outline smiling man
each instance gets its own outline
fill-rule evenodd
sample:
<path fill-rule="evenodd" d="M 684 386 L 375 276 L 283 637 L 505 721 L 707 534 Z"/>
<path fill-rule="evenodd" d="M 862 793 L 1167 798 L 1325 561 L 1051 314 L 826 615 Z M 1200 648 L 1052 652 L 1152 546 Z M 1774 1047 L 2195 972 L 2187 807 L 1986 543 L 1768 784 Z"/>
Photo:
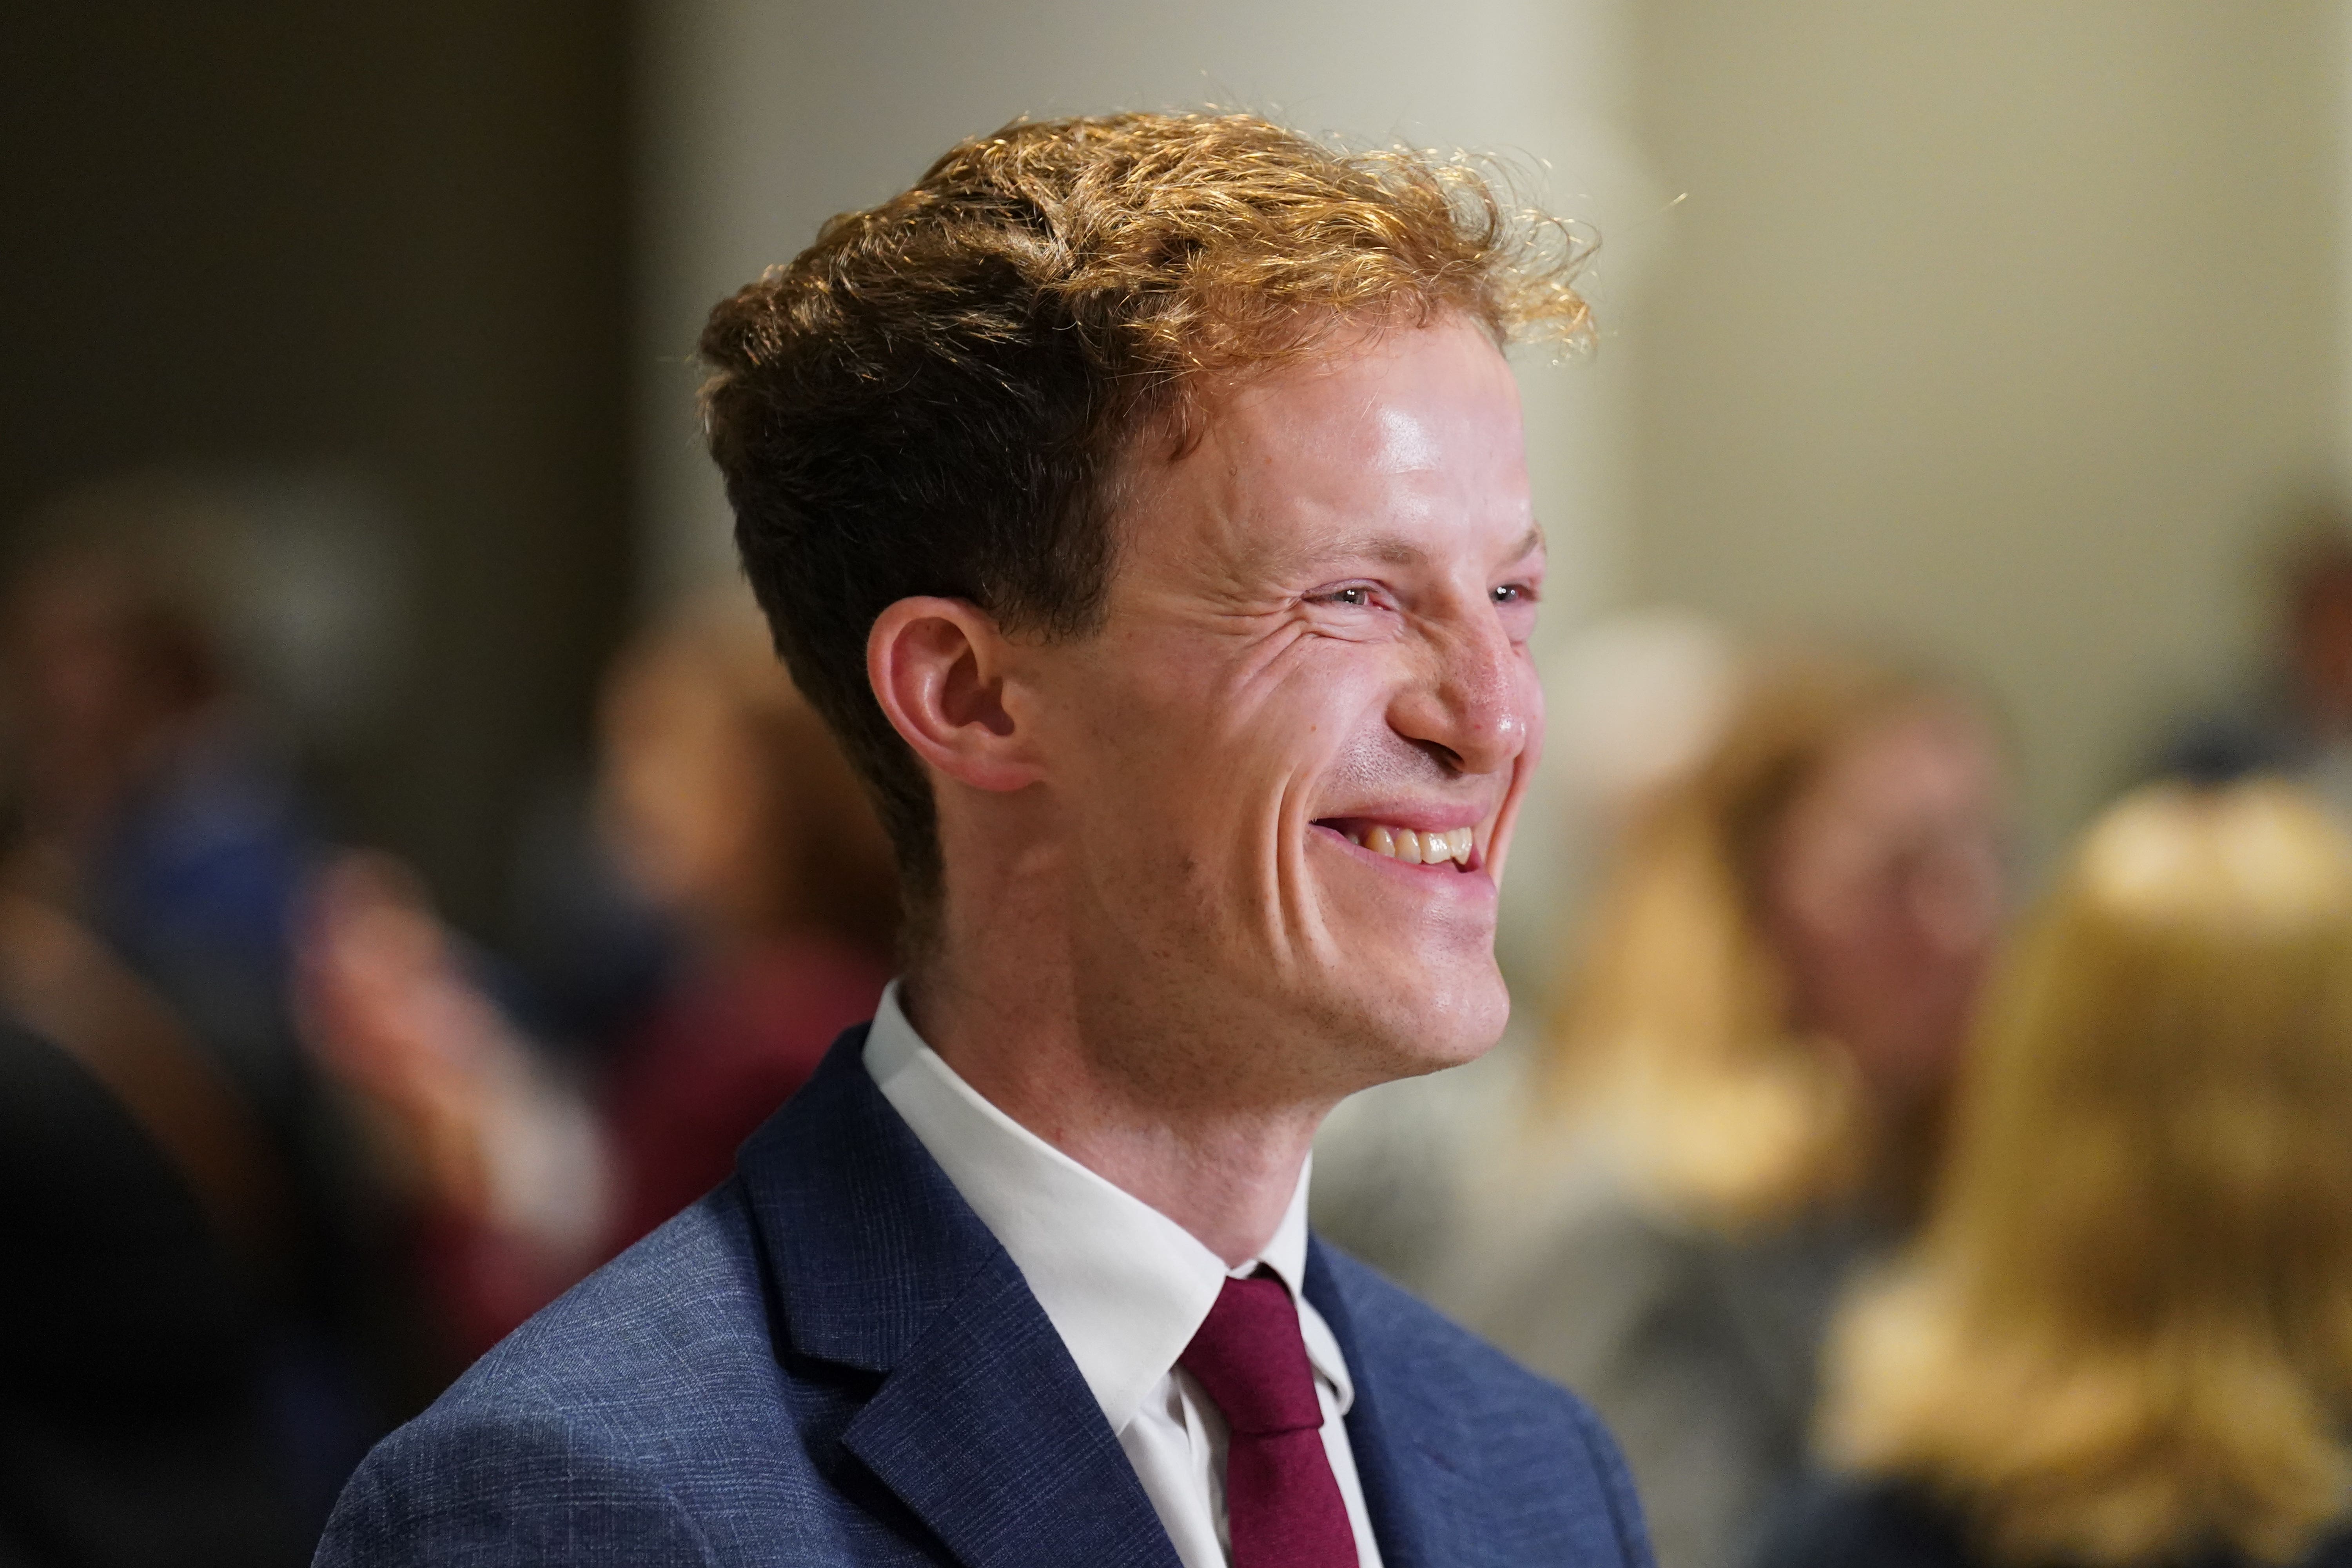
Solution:
<path fill-rule="evenodd" d="M 1493 955 L 1497 882 L 1542 726 L 1528 643 L 1544 571 L 1504 341 L 1583 329 L 1565 258 L 1513 224 L 1474 173 L 1402 153 L 1349 156 L 1250 117 L 1132 116 L 1013 126 L 952 150 L 904 195 L 831 222 L 810 250 L 719 306 L 704 335 L 709 425 L 750 574 L 792 671 L 857 760 L 893 833 L 910 914 L 903 979 L 741 1154 L 734 1179 L 534 1320 L 371 1458 L 337 1509 L 322 1562 L 1055 1565 L 1270 1568 L 1647 1564 L 1638 1510 L 1614 1447 L 1584 1409 L 1307 1234 L 1308 1145 L 1330 1107 L 1358 1089 L 1468 1061 L 1497 1038 L 1509 1005 Z"/>

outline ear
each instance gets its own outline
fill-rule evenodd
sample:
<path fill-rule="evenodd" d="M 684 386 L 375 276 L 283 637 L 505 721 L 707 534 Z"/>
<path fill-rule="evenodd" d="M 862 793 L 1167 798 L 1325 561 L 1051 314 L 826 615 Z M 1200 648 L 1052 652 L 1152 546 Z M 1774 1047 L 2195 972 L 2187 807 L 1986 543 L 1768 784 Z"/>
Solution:
<path fill-rule="evenodd" d="M 1011 647 L 992 617 L 966 600 L 925 596 L 901 599 L 885 607 L 869 632 L 866 660 L 870 685 L 891 724 L 927 764 L 969 787 L 997 793 L 1022 789 L 1040 776 L 1028 755 L 1028 736 L 1020 733 L 1003 700 Z"/>

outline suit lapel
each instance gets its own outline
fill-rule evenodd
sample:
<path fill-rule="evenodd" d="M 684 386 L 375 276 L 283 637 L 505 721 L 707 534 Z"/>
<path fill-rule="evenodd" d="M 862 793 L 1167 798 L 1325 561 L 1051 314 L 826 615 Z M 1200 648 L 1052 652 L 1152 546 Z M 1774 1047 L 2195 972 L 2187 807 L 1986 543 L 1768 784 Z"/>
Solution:
<path fill-rule="evenodd" d="M 891 1373 L 844 1436 L 844 1443 L 927 1522 L 970 1568 L 1043 1568 L 1048 1564 L 1180 1566 L 1172 1546 L 1133 1469 L 1059 1338 L 1008 1257 L 1001 1252 Z"/>
<path fill-rule="evenodd" d="M 1473 1484 L 1446 1457 L 1457 1414 L 1418 1397 L 1402 1374 L 1412 1360 L 1381 1344 L 1370 1322 L 1359 1326 L 1318 1238 L 1310 1241 L 1304 1294 L 1329 1325 L 1345 1358 L 1356 1394 L 1347 1419 L 1349 1443 L 1385 1568 L 1462 1568 L 1487 1561 L 1479 1535 Z"/>
<path fill-rule="evenodd" d="M 845 1430 L 842 1442 L 970 1568 L 1091 1568 L 1108 1563 L 1181 1568 L 1165 1530 L 1062 1342 L 1010 1258 L 864 1070 L 864 1027 L 845 1034 L 809 1084 L 745 1146 L 738 1161 L 783 1321 L 780 1338 L 793 1352 L 884 1374 L 878 1389 Z"/>

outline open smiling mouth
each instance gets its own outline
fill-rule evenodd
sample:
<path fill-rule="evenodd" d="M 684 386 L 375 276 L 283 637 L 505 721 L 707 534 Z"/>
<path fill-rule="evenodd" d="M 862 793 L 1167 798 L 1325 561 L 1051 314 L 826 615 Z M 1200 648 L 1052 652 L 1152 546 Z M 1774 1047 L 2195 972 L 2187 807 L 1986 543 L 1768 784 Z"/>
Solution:
<path fill-rule="evenodd" d="M 1410 864 L 1448 868 L 1460 872 L 1473 869 L 1477 858 L 1474 829 L 1467 825 L 1446 830 L 1419 830 L 1353 817 L 1318 820 L 1313 826 L 1331 831 L 1370 853 Z"/>

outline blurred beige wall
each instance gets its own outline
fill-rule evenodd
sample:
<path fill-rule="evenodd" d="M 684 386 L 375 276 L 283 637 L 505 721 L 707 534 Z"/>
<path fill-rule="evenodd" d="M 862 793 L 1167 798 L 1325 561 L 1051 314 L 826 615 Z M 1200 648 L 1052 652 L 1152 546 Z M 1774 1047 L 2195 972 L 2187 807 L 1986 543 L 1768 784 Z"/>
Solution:
<path fill-rule="evenodd" d="M 2221 697 L 2250 676 L 2262 637 L 2255 556 L 2276 512 L 2335 478 L 2342 453 L 2346 275 L 2338 6 L 2302 0 L 2236 7 L 2180 0 L 1942 0 L 1889 7 L 1853 0 L 1467 0 L 1437 16 L 1417 0 L 1203 0 L 1192 5 L 647 0 L 641 15 L 638 502 L 651 599 L 730 569 L 725 506 L 693 427 L 691 342 L 711 302 L 806 244 L 824 216 L 901 189 L 945 145 L 1015 116 L 1217 103 L 1259 110 L 1307 129 L 1501 151 L 1535 173 L 1531 195 L 1596 227 L 1604 244 L 1589 280 L 1602 322 L 1598 354 L 1566 365 L 1522 363 L 1535 481 L 1556 564 L 1548 652 L 1584 612 L 1632 604 L 1682 604 L 1763 631 L 1829 629 L 1919 652 L 1990 689 L 2018 736 L 2029 847 L 2046 852 L 2128 773 L 2168 713 Z M 1548 774 L 1507 889 L 1505 960 L 1520 982 L 1549 981 L 1583 873 L 1560 783 Z"/>
<path fill-rule="evenodd" d="M 1989 685 L 2010 717 L 2025 766 L 2029 841 L 2045 851 L 2126 775 L 2167 714 L 2249 677 L 2263 637 L 2259 554 L 2281 511 L 2336 477 L 2345 452 L 2342 89 L 2347 60 L 2337 5 L 2295 0 L 2232 6 L 2204 0 L 1945 0 L 1891 5 L 1858 0 L 1641 0 L 1627 36 L 1630 123 L 1655 176 L 1688 197 L 1664 218 L 1621 333 L 1631 387 L 1629 590 L 1769 627 L 1832 626 L 1916 648 Z"/>

